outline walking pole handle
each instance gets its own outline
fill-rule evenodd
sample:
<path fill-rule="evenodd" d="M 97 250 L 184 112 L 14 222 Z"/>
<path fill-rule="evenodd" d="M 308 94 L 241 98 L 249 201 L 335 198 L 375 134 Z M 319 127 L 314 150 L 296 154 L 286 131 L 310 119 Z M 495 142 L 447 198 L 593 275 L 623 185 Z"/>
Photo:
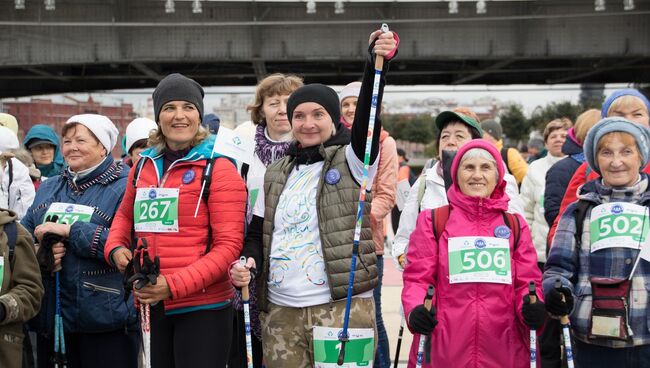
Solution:
<path fill-rule="evenodd" d="M 528 287 L 529 292 L 529 296 L 530 304 L 535 304 L 537 301 L 536 290 L 536 286 L 534 281 L 530 281 Z"/>
<path fill-rule="evenodd" d="M 243 286 L 242 289 L 242 300 L 245 301 L 249 301 L 249 290 L 248 286 Z M 246 257 L 242 256 L 241 256 L 239 260 L 239 265 L 243 267 L 245 267 L 246 263 Z"/>
<path fill-rule="evenodd" d="M 556 278 L 555 282 L 554 287 L 557 291 L 561 293 L 561 298 L 563 302 L 566 302 L 564 294 L 560 292 L 561 286 L 562 286 L 560 278 Z M 564 315 L 560 316 L 560 321 L 562 325 L 568 325 L 569 323 L 569 319 L 568 315 Z"/>
<path fill-rule="evenodd" d="M 380 70 L 380 72 L 383 68 L 384 58 L 385 57 L 377 55 L 376 57 L 375 64 L 375 70 Z M 383 23 L 380 28 L 383 34 L 389 31 L 389 28 L 387 24 L 385 23 Z"/>

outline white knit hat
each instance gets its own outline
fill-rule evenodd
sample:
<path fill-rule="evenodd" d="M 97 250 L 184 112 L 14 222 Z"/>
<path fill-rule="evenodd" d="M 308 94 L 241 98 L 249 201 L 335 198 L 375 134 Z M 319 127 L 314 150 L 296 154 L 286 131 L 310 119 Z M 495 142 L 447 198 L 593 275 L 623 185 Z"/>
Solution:
<path fill-rule="evenodd" d="M 127 127 L 125 135 L 126 137 L 126 145 L 125 143 L 126 152 L 129 153 L 133 144 L 139 140 L 148 138 L 151 131 L 159 129 L 156 122 L 150 119 L 146 118 L 137 118 L 130 122 Z"/>
<path fill-rule="evenodd" d="M 108 152 L 111 152 L 116 143 L 119 132 L 117 128 L 109 118 L 105 116 L 96 114 L 82 114 L 73 116 L 67 120 L 65 124 L 78 123 L 83 125 L 93 133 Z"/>
<path fill-rule="evenodd" d="M 16 118 L 12 115 L 5 113 L 0 113 L 0 126 L 4 126 L 10 129 L 16 136 L 18 132 L 18 123 Z"/>
<path fill-rule="evenodd" d="M 346 98 L 351 97 L 358 97 L 360 93 L 361 83 L 361 82 L 356 81 L 358 82 L 352 82 L 348 84 L 343 88 L 339 94 L 339 100 L 341 104 Z"/>
<path fill-rule="evenodd" d="M 19 142 L 17 137 L 15 133 L 10 128 L 0 125 L 0 152 L 2 152 L 17 149 L 19 148 Z"/>

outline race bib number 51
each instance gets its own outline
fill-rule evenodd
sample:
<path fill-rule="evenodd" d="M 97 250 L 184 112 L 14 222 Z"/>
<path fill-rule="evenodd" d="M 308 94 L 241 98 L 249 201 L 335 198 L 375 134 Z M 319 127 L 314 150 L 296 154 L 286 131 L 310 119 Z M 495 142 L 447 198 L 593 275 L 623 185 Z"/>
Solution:
<path fill-rule="evenodd" d="M 136 198 L 134 204 L 134 230 L 140 232 L 178 232 L 178 208 L 179 188 L 138 188 L 136 194 Z"/>
<path fill-rule="evenodd" d="M 90 222 L 94 211 L 93 207 L 83 205 L 67 203 L 56 202 L 51 204 L 46 213 L 44 219 L 45 220 L 49 218 L 57 218 L 56 223 L 72 225 L 76 222 Z"/>
<path fill-rule="evenodd" d="M 449 239 L 448 246 L 449 268 L 449 280 L 450 284 L 459 283 L 472 283 L 470 282 L 512 284 L 509 243 L 508 239 L 489 237 L 456 237 Z"/>
<path fill-rule="evenodd" d="M 612 203 L 602 204 L 593 208 L 591 214 L 590 229 L 591 253 L 605 248 L 620 247 L 638 249 L 644 243 L 647 236 L 649 227 L 647 211 L 646 207 L 630 203 L 619 203 Z"/>

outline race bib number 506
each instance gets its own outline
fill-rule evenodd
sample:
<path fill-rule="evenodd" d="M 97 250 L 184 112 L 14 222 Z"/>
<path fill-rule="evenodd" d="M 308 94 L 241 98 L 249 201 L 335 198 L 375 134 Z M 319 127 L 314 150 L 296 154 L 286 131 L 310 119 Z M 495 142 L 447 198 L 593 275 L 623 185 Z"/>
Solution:
<path fill-rule="evenodd" d="M 508 239 L 489 237 L 457 237 L 449 239 L 448 249 L 449 261 L 449 280 L 450 284 L 475 282 L 486 283 L 492 283 L 511 284 L 511 269 L 509 243 Z"/>

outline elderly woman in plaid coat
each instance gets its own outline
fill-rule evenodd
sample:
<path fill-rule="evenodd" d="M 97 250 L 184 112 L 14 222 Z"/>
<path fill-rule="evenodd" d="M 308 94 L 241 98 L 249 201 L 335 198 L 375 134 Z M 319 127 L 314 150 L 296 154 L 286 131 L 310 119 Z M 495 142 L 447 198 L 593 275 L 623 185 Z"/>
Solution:
<path fill-rule="evenodd" d="M 648 306 L 648 288 L 650 284 L 650 258 L 644 257 L 643 249 L 648 241 L 650 193 L 649 176 L 640 170 L 648 163 L 650 152 L 650 130 L 645 125 L 635 124 L 623 118 L 605 118 L 592 128 L 586 137 L 584 145 L 585 155 L 591 169 L 600 174 L 603 178 L 588 182 L 581 188 L 578 201 L 572 204 L 561 217 L 545 269 L 543 280 L 547 312 L 555 316 L 570 314 L 576 367 L 644 367 L 650 365 L 650 338 Z M 562 287 L 556 288 L 557 279 Z"/>

